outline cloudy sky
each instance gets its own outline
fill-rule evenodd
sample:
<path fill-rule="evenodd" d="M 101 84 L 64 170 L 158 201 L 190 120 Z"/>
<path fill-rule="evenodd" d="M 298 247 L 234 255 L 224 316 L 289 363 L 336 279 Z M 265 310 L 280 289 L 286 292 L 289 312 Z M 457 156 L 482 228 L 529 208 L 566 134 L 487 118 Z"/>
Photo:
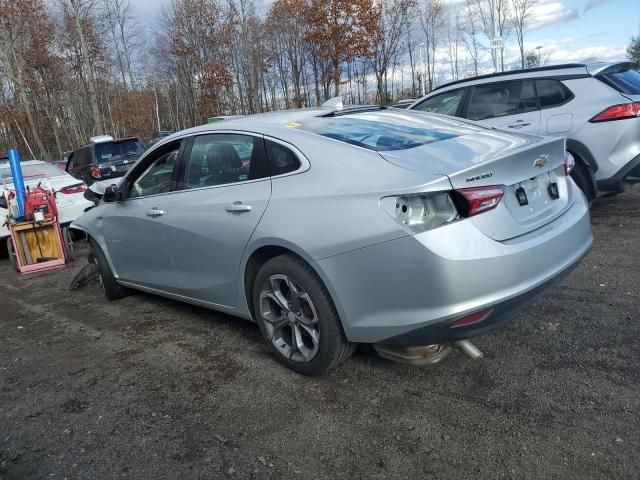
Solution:
<path fill-rule="evenodd" d="M 542 54 L 549 59 L 549 63 L 560 63 L 570 61 L 578 61 L 594 57 L 599 59 L 622 58 L 625 54 L 625 48 L 631 36 L 640 35 L 640 0 L 540 0 L 532 26 L 534 28 L 525 38 L 529 50 L 542 45 Z M 130 0 L 137 13 L 148 18 L 157 16 L 166 0 Z M 270 0 L 257 0 L 265 10 Z M 465 0 L 444 0 L 448 3 L 461 3 Z M 517 55 L 515 44 L 513 45 L 511 54 Z"/>

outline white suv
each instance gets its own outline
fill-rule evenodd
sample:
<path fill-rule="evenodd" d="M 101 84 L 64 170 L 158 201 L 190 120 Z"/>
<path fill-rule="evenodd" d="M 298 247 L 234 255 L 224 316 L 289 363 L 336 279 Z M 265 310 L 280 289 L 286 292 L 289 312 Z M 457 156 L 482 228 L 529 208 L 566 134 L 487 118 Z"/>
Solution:
<path fill-rule="evenodd" d="M 498 128 L 541 135 L 562 136 L 567 138 L 567 149 L 576 158 L 576 167 L 571 175 L 590 201 L 599 195 L 623 192 L 629 185 L 640 181 L 640 73 L 634 70 L 637 66 L 629 62 L 558 65 L 485 75 L 446 84 L 434 90 L 408 108 L 460 117 Z"/>

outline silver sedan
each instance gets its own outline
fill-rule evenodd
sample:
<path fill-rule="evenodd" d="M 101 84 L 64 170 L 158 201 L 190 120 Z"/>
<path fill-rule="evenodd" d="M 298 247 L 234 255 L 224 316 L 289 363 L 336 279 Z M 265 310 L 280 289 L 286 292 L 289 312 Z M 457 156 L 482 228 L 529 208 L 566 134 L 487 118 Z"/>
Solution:
<path fill-rule="evenodd" d="M 587 204 L 569 175 L 574 161 L 565 152 L 565 140 L 490 129 L 450 117 L 378 107 L 340 108 L 321 107 L 237 118 L 176 133 L 150 148 L 117 186 L 107 187 L 101 202 L 72 225 L 88 234 L 106 297 L 120 298 L 133 288 L 255 320 L 278 361 L 308 376 L 324 373 L 349 357 L 358 343 L 370 343 L 390 357 L 408 347 L 449 344 L 478 335 L 513 318 L 517 311 L 532 302 L 540 291 L 563 277 L 589 249 L 593 241 Z"/>

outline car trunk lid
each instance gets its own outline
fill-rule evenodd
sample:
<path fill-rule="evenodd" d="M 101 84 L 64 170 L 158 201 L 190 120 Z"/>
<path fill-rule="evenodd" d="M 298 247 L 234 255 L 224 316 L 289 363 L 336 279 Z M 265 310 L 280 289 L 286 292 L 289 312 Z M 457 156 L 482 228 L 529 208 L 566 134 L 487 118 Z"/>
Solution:
<path fill-rule="evenodd" d="M 401 167 L 436 174 L 447 175 L 454 190 L 495 185 L 503 185 L 507 187 L 504 195 L 496 208 L 469 218 L 486 235 L 496 240 L 501 241 L 522 235 L 541 227 L 561 215 L 570 205 L 572 201 L 569 181 L 564 172 L 565 144 L 564 139 L 536 137 L 524 134 L 515 134 L 494 129 L 477 131 L 413 149 L 379 152 L 386 160 Z"/>

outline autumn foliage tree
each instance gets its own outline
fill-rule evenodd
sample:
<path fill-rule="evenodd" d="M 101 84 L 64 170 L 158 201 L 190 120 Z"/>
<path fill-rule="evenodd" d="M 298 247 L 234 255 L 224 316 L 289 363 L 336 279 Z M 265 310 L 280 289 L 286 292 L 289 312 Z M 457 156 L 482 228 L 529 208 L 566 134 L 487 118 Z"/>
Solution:
<path fill-rule="evenodd" d="M 314 55 L 329 60 L 332 68 L 331 75 L 336 96 L 340 94 L 341 73 L 340 66 L 342 62 L 347 62 L 357 57 L 370 58 L 373 54 L 372 46 L 378 25 L 380 9 L 375 7 L 373 0 L 313 0 L 309 12 L 309 17 L 311 29 L 307 37 L 314 45 Z"/>

